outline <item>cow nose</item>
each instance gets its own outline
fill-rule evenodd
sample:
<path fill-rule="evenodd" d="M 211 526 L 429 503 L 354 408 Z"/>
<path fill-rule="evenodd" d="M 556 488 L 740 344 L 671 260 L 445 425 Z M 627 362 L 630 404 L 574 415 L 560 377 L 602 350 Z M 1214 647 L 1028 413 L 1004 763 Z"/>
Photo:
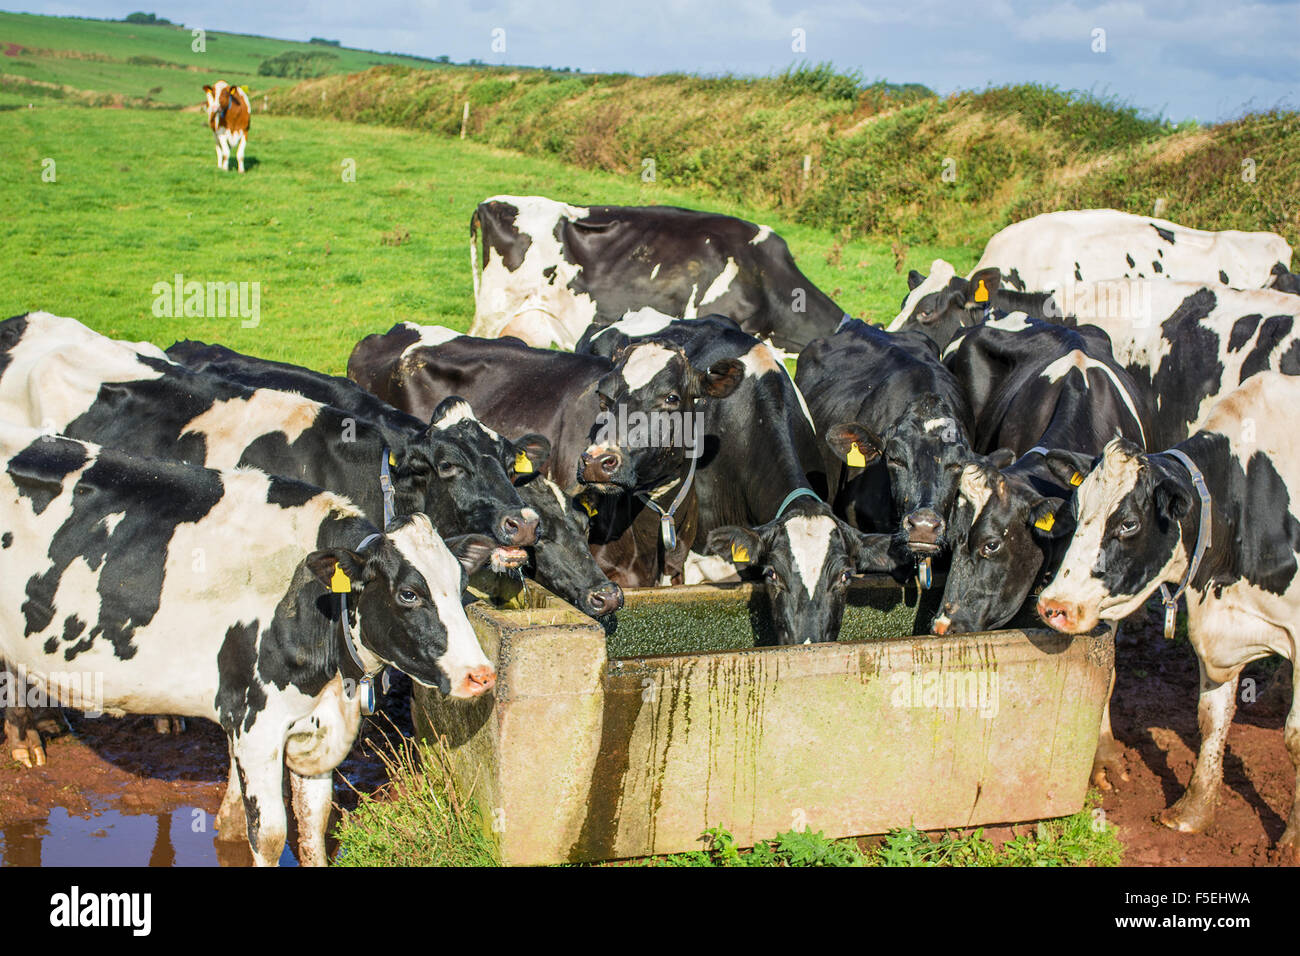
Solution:
<path fill-rule="evenodd" d="M 538 518 L 522 515 L 507 515 L 501 520 L 500 529 L 505 542 L 516 547 L 530 546 L 536 543 L 540 524 Z"/>
<path fill-rule="evenodd" d="M 582 478 L 587 481 L 604 482 L 611 480 L 618 470 L 621 460 L 616 452 L 605 452 L 593 456 L 587 453 L 582 454 Z"/>
<path fill-rule="evenodd" d="M 470 669 L 461 684 L 462 696 L 471 697 L 478 696 L 489 690 L 495 685 L 496 673 L 493 667 L 489 664 Z"/>
<path fill-rule="evenodd" d="M 617 610 L 624 605 L 624 596 L 620 587 L 612 581 L 597 588 L 588 590 L 583 593 L 583 603 L 594 617 L 600 617 Z"/>
<path fill-rule="evenodd" d="M 944 519 L 932 509 L 922 508 L 909 513 L 903 520 L 903 526 L 908 538 L 908 544 L 915 550 L 931 553 L 937 550 L 945 530 Z"/>
<path fill-rule="evenodd" d="M 1050 626 L 1058 630 L 1067 631 L 1073 628 L 1078 618 L 1079 609 L 1077 605 L 1055 600 L 1045 600 L 1040 598 L 1037 604 L 1037 611 L 1041 619 Z"/>
<path fill-rule="evenodd" d="M 946 605 L 942 613 L 935 617 L 931 626 L 931 632 L 936 635 L 942 636 L 946 635 L 951 626 L 950 613 L 950 609 Z"/>

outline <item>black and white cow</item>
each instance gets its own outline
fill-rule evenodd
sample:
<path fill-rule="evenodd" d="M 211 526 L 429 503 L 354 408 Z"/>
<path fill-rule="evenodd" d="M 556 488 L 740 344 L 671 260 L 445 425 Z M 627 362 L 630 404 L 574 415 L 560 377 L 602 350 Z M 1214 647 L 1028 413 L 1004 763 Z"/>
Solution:
<path fill-rule="evenodd" d="M 362 718 L 358 680 L 389 664 L 452 697 L 478 697 L 496 681 L 460 604 L 466 573 L 487 561 L 494 542 L 478 535 L 443 541 L 423 514 L 398 518 L 382 533 L 345 497 L 252 469 L 217 471 L 173 461 L 138 459 L 107 448 L 0 423 L 0 541 L 7 569 L 0 583 L 0 652 L 11 667 L 65 705 L 105 713 L 173 713 L 220 723 L 230 743 L 231 773 L 217 828 L 227 840 L 246 834 L 258 865 L 275 865 L 287 836 L 282 777 L 288 766 L 304 864 L 325 865 L 325 832 L 333 795 L 332 773 L 352 747 Z M 348 619 L 344 622 L 338 593 L 347 593 Z"/>
<path fill-rule="evenodd" d="M 940 363 L 934 344 L 919 333 L 888 333 L 854 319 L 833 336 L 812 342 L 800 355 L 795 381 L 829 450 L 824 455 L 835 511 L 861 530 L 892 532 L 899 527 L 915 557 L 937 556 L 946 546 L 945 517 L 955 496 L 962 467 L 971 458 L 969 404 L 957 379 Z"/>
<path fill-rule="evenodd" d="M 384 503 L 381 473 L 387 453 L 396 514 L 424 512 L 449 534 L 482 533 L 493 535 L 502 547 L 493 557 L 494 564 L 517 565 L 527 558 L 522 548 L 536 542 L 538 516 L 524 507 L 509 477 L 520 454 L 543 459 L 550 449 L 542 436 L 527 436 L 518 443 L 509 442 L 480 424 L 464 401 L 447 399 L 433 424 L 403 441 L 358 416 L 297 395 L 266 388 L 248 389 L 211 374 L 194 371 L 94 333 L 73 320 L 35 312 L 0 322 L 0 418 L 139 454 L 173 458 L 212 467 L 248 465 L 347 495 L 375 522 L 383 523 Z"/>
<path fill-rule="evenodd" d="M 975 326 L 952 343 L 945 363 L 967 390 L 974 417 L 973 441 L 975 450 L 993 457 L 973 459 L 964 466 L 948 526 L 952 553 L 941 609 L 930 628 L 937 634 L 980 632 L 1005 626 L 1023 606 L 1034 585 L 1053 574 L 1061 540 L 1072 527 L 1065 504 L 1074 489 L 1047 466 L 1047 452 L 1056 448 L 1095 456 L 1117 434 L 1144 446 L 1149 413 L 1144 397 L 1111 354 L 1105 334 L 1090 325 L 1072 329 L 1015 315 Z M 994 449 L 1007 449 L 1016 456 L 1014 463 Z"/>
<path fill-rule="evenodd" d="M 1291 415 L 1300 404 L 1300 378 L 1268 372 L 1253 377 L 1216 405 L 1200 431 L 1168 452 L 1146 453 L 1123 439 L 1110 442 L 1096 463 L 1054 452 L 1052 459 L 1062 471 L 1088 471 L 1077 491 L 1077 524 L 1058 573 L 1038 599 L 1038 613 L 1050 626 L 1068 633 L 1083 633 L 1101 621 L 1119 621 L 1143 605 L 1161 585 L 1174 589 L 1173 601 L 1185 583 L 1189 637 L 1200 664 L 1199 724 L 1202 735 L 1200 754 L 1186 793 L 1160 817 L 1168 827 L 1195 833 L 1211 824 L 1222 778 L 1222 753 L 1233 715 L 1240 671 L 1247 663 L 1276 653 L 1292 661 L 1293 693 L 1283 737 L 1300 779 L 1300 671 L 1296 665 L 1300 595 L 1297 560 L 1300 555 L 1300 462 Z M 1300 795 L 1297 791 L 1279 847 L 1293 858 L 1300 854 Z M 1196 484 L 1201 475 L 1209 504 Z"/>
<path fill-rule="evenodd" d="M 349 362 L 349 375 L 389 403 L 421 417 L 436 398 L 453 388 L 475 401 L 484 420 L 507 434 L 531 429 L 549 437 L 553 451 L 545 469 L 569 497 L 581 497 L 593 512 L 589 543 L 602 570 L 621 587 L 658 585 L 664 579 L 681 584 L 695 529 L 697 511 L 689 451 L 696 447 L 695 404 L 700 398 L 725 399 L 740 383 L 744 367 L 736 360 L 722 360 L 703 370 L 693 366 L 680 350 L 651 342 L 631 345 L 613 363 L 601 357 L 530 348 L 516 338 L 483 339 L 434 328 L 414 337 L 409 326 L 398 325 L 386 337 L 367 337 Z M 676 503 L 676 540 L 667 548 L 661 532 L 660 511 L 672 511 Z"/>
<path fill-rule="evenodd" d="M 953 267 L 944 260 L 935 259 L 928 277 L 913 269 L 908 276 L 909 292 L 903 301 L 900 312 L 887 329 L 891 332 L 910 331 L 923 332 L 942 351 L 960 331 L 994 317 L 1020 312 L 1032 318 L 1050 320 L 1059 318 L 1050 293 L 1017 291 L 1004 286 L 999 269 L 976 270 L 969 279 L 956 275 Z"/>
<path fill-rule="evenodd" d="M 471 260 L 477 313 L 469 334 L 482 337 L 515 336 L 532 345 L 571 348 L 589 324 L 605 325 L 644 307 L 682 319 L 717 312 L 734 318 L 745 331 L 796 352 L 814 337 L 831 334 L 846 314 L 800 272 L 783 239 L 766 227 L 723 215 L 666 206 L 576 206 L 541 197 L 496 196 L 480 203 L 471 220 Z"/>
<path fill-rule="evenodd" d="M 538 449 L 521 469 L 518 458 L 515 464 L 515 484 L 522 503 L 540 517 L 542 529 L 528 562 L 529 571 L 542 585 L 592 616 L 601 616 L 622 607 L 623 599 L 620 588 L 604 577 L 586 545 L 587 513 L 563 496 L 558 487 L 536 471 L 545 460 Z M 292 391 L 378 424 L 391 444 L 415 439 L 427 429 L 426 422 L 397 409 L 350 380 L 291 365 L 248 356 L 222 346 L 188 341 L 176 343 L 167 350 L 167 356 L 193 369 L 210 372 L 247 387 Z"/>

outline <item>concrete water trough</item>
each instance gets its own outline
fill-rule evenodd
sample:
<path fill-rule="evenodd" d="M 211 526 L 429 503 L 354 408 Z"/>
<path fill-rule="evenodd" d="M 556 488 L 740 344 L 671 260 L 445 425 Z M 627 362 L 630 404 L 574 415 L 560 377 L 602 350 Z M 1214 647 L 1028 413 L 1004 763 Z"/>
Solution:
<path fill-rule="evenodd" d="M 1108 629 L 1077 637 L 1031 626 L 958 637 L 912 636 L 929 621 L 940 589 L 919 593 L 883 577 L 853 585 L 840 642 L 805 646 L 754 646 L 771 639 L 766 591 L 755 585 L 632 590 L 612 632 L 531 582 L 520 610 L 503 610 L 479 600 L 466 610 L 485 651 L 499 671 L 495 692 L 468 704 L 417 688 L 412 703 L 417 732 L 429 740 L 443 737 L 462 794 L 469 787 L 506 864 L 543 864 L 624 858 L 699 849 L 704 830 L 722 825 L 744 846 L 803 825 L 835 837 L 881 833 L 896 827 L 935 829 L 1024 821 L 1072 814 L 1083 806 L 1113 662 L 1113 635 Z"/>

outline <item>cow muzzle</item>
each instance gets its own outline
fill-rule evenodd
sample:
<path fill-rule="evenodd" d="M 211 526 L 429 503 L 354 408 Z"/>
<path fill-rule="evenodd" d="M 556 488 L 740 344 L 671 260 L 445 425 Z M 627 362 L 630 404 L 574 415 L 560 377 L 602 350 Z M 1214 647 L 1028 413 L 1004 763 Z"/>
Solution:
<path fill-rule="evenodd" d="M 592 447 L 581 455 L 579 470 L 579 478 L 583 483 L 602 485 L 610 484 L 615 482 L 621 469 L 623 458 L 619 451 L 614 449 Z"/>
<path fill-rule="evenodd" d="M 600 587 L 583 591 L 581 596 L 582 606 L 591 616 L 598 618 L 623 608 L 624 603 L 624 596 L 620 587 L 611 581 Z"/>
<path fill-rule="evenodd" d="M 495 668 L 488 664 L 469 669 L 456 684 L 449 696 L 460 698 L 476 698 L 494 687 L 496 680 Z"/>
<path fill-rule="evenodd" d="M 939 514 L 931 509 L 921 508 L 910 513 L 903 519 L 903 530 L 907 537 L 907 544 L 910 551 L 917 556 L 933 556 L 939 554 L 943 547 L 945 527 L 945 522 Z"/>
<path fill-rule="evenodd" d="M 1089 630 L 1096 625 L 1097 617 L 1095 612 L 1090 613 L 1079 603 L 1053 599 L 1039 598 L 1036 607 L 1039 617 L 1052 628 L 1065 633 L 1076 634 Z"/>
<path fill-rule="evenodd" d="M 530 509 L 526 509 L 518 514 L 508 514 L 501 519 L 498 528 L 498 539 L 501 543 L 510 545 L 516 548 L 531 546 L 536 543 L 540 528 L 540 522 L 538 516 Z"/>

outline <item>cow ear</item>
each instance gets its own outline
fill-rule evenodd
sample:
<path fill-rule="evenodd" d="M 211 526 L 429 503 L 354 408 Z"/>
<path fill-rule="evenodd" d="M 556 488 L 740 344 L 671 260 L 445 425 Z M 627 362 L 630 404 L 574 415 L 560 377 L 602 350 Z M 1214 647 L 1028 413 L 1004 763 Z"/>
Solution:
<path fill-rule="evenodd" d="M 724 359 L 710 365 L 706 372 L 698 373 L 697 381 L 700 396 L 714 398 L 724 398 L 732 394 L 740 384 L 744 375 L 744 366 L 736 359 Z"/>
<path fill-rule="evenodd" d="M 1041 499 L 1030 505 L 1028 515 L 1032 532 L 1041 537 L 1052 539 L 1063 537 L 1071 530 L 1070 522 L 1065 521 L 1060 513 L 1065 503 L 1063 499 L 1051 497 Z"/>
<path fill-rule="evenodd" d="M 1185 487 L 1176 480 L 1165 478 L 1156 485 L 1153 496 L 1155 508 L 1158 515 L 1167 521 L 1176 522 L 1190 512 L 1193 503 L 1192 496 Z"/>
<path fill-rule="evenodd" d="M 483 535 L 467 534 L 467 535 L 448 537 L 444 542 L 468 575 L 472 575 L 489 561 L 496 545 L 492 539 Z"/>
<path fill-rule="evenodd" d="M 878 436 L 866 426 L 857 422 L 846 422 L 829 427 L 824 437 L 828 445 L 835 453 L 838 458 L 851 466 L 864 467 L 879 458 L 883 450 L 883 444 Z"/>
<path fill-rule="evenodd" d="M 709 533 L 705 549 L 707 554 L 718 556 L 737 565 L 748 565 L 761 563 L 765 552 L 763 541 L 759 534 L 752 530 L 737 526 L 723 526 L 715 529 Z"/>
<path fill-rule="evenodd" d="M 306 557 L 305 563 L 316 579 L 328 590 L 340 593 L 349 593 L 360 590 L 366 579 L 366 559 L 358 553 L 346 549 L 334 548 L 313 552 Z"/>
<path fill-rule="evenodd" d="M 1061 486 L 1073 488 L 1078 487 L 1092 467 L 1093 457 L 1080 453 L 1058 450 L 1050 450 L 1046 456 L 1045 461 L 1046 465 Z"/>
<path fill-rule="evenodd" d="M 997 268 L 986 268 L 978 271 L 970 277 L 967 305 L 981 310 L 989 306 L 1001 283 L 1001 274 Z"/>
<path fill-rule="evenodd" d="M 532 474 L 541 470 L 549 458 L 551 450 L 551 444 L 545 436 L 536 433 L 526 435 L 514 442 L 516 453 L 514 464 L 514 472 L 518 475 Z"/>
<path fill-rule="evenodd" d="M 202 87 L 205 92 L 209 94 L 213 92 L 213 86 L 206 84 Z"/>
<path fill-rule="evenodd" d="M 856 570 L 861 573 L 889 573 L 911 560 L 904 545 L 900 547 L 893 535 L 865 533 L 861 532 L 839 519 L 836 520 L 852 563 Z"/>
<path fill-rule="evenodd" d="M 908 278 L 908 283 L 909 291 L 914 290 L 923 283 L 926 277 L 918 271 L 913 269 L 909 271 Z"/>
<path fill-rule="evenodd" d="M 988 454 L 987 459 L 990 466 L 1000 471 L 1009 467 L 1016 461 L 1016 456 L 1014 450 L 1007 448 L 1000 448 Z"/>

